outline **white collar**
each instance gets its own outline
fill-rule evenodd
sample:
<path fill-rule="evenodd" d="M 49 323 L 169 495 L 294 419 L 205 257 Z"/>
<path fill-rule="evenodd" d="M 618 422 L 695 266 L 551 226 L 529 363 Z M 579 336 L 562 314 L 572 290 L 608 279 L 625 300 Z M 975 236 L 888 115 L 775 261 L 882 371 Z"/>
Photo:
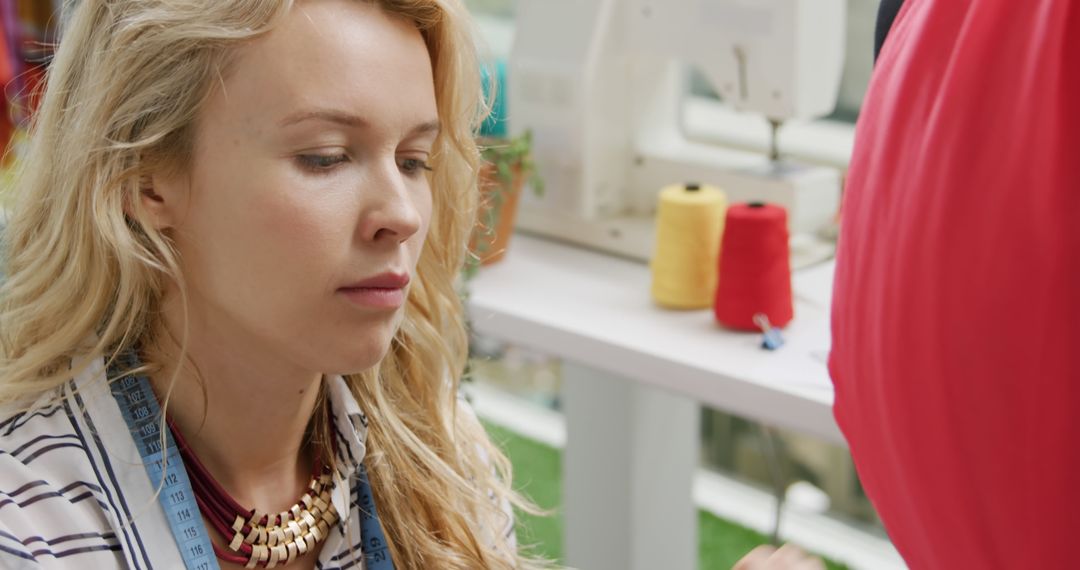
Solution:
<path fill-rule="evenodd" d="M 333 437 L 335 438 L 337 473 L 339 480 L 332 497 L 335 508 L 344 515 L 350 512 L 352 482 L 366 454 L 366 438 L 368 426 L 368 418 L 361 409 L 347 383 L 343 377 L 337 375 L 324 378 L 333 420 Z"/>

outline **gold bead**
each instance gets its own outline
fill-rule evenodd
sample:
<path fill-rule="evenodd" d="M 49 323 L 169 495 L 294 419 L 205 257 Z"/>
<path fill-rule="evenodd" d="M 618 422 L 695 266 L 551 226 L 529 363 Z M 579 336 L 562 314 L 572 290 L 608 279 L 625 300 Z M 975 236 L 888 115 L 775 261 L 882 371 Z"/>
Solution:
<path fill-rule="evenodd" d="M 241 531 L 245 523 L 244 518 L 239 515 L 237 515 L 232 526 L 232 530 L 239 532 Z"/>
<path fill-rule="evenodd" d="M 265 562 L 269 559 L 269 548 L 264 545 L 253 545 L 253 553 L 257 553 L 258 557 L 258 560 L 260 563 Z"/>
<path fill-rule="evenodd" d="M 312 528 L 317 524 L 317 520 L 315 516 L 309 511 L 304 511 L 302 519 L 301 524 L 306 526 L 308 528 Z"/>
<path fill-rule="evenodd" d="M 288 527 L 292 532 L 295 537 L 301 537 L 304 533 L 303 531 L 295 521 L 289 521 Z"/>
<path fill-rule="evenodd" d="M 267 547 L 263 545 L 254 545 L 251 556 L 246 567 L 249 568 L 254 568 L 257 564 L 266 562 L 269 558 L 269 551 Z"/>
<path fill-rule="evenodd" d="M 240 547 L 243 543 L 244 536 L 241 531 L 237 531 L 234 536 L 229 546 L 230 550 L 237 552 L 239 551 Z"/>

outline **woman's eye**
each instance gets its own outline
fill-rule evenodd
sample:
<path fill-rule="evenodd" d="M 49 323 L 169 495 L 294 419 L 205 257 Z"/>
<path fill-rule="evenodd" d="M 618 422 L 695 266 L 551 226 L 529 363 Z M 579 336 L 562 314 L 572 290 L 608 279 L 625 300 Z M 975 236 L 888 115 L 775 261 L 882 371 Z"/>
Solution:
<path fill-rule="evenodd" d="M 411 158 L 409 159 L 405 159 L 400 162 L 400 169 L 407 174 L 415 175 L 420 173 L 422 171 L 431 171 L 432 169 L 424 160 Z"/>
<path fill-rule="evenodd" d="M 307 155 L 300 155 L 296 158 L 305 169 L 315 172 L 324 172 L 332 170 L 336 166 L 347 161 L 349 156 L 342 154 L 311 154 Z"/>

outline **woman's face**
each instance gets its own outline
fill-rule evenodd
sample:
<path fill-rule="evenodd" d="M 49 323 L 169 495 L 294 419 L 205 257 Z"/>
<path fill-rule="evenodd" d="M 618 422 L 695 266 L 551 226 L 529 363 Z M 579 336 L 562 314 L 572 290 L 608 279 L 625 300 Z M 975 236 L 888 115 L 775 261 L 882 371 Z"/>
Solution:
<path fill-rule="evenodd" d="M 383 357 L 402 318 L 408 280 L 413 280 L 431 217 L 432 199 L 426 166 L 439 127 L 430 57 L 420 34 L 410 22 L 386 14 L 370 3 L 347 0 L 311 0 L 299 3 L 271 33 L 241 48 L 207 101 L 197 123 L 192 166 L 183 177 L 153 179 L 181 260 L 195 332 L 225 345 L 221 348 L 261 353 L 289 367 L 323 373 L 352 373 L 372 367 Z"/>

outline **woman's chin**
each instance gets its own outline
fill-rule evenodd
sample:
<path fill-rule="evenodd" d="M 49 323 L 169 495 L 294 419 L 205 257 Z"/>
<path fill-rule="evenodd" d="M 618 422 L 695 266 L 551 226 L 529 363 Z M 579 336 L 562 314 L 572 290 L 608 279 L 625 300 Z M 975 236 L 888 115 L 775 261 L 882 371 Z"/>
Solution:
<path fill-rule="evenodd" d="M 363 373 L 379 365 L 390 349 L 390 340 L 388 339 L 384 342 L 372 342 L 351 346 L 335 354 L 327 354 L 322 360 L 324 373 L 332 375 L 346 375 Z"/>

